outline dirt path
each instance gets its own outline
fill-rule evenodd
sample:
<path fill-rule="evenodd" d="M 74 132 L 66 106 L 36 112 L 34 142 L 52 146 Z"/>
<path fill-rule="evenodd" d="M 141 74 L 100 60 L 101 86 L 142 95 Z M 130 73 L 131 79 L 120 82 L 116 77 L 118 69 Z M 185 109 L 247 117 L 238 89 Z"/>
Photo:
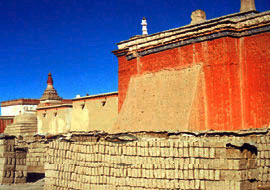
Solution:
<path fill-rule="evenodd" d="M 19 184 L 7 185 L 0 185 L 0 190 L 19 190 L 17 189 L 24 190 L 43 190 L 44 188 L 44 181 L 45 183 L 44 179 L 42 179 L 34 183 Z"/>

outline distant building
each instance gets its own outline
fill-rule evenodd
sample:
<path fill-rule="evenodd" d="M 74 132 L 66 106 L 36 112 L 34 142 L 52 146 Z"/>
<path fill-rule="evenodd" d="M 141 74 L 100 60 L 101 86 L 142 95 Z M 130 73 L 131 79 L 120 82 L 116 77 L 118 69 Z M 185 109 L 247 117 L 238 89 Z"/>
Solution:
<path fill-rule="evenodd" d="M 92 131 L 96 130 L 101 131 L 107 131 L 112 129 L 115 124 L 117 120 L 118 114 L 118 92 L 110 92 L 112 93 L 107 93 L 95 95 L 80 97 L 76 98 L 72 100 L 73 109 L 72 110 L 72 114 L 71 131 Z"/>
<path fill-rule="evenodd" d="M 0 117 L 0 133 L 4 132 L 11 135 L 26 135 L 38 133 L 39 134 L 55 134 L 64 133 L 72 131 L 84 131 L 103 130 L 105 131 L 111 129 L 117 121 L 118 111 L 118 92 L 114 92 L 95 95 L 77 96 L 73 99 L 64 99 L 59 96 L 56 89 L 54 88 L 52 74 L 48 73 L 47 86 L 42 96 L 39 100 L 31 99 L 23 99 L 7 101 L 2 103 L 2 113 L 6 114 L 8 113 L 16 118 L 4 116 Z M 35 119 L 30 115 L 28 113 L 34 114 Z M 32 108 L 30 103 L 34 104 Z M 12 123 L 14 119 L 14 123 Z"/>
<path fill-rule="evenodd" d="M 1 102 L 1 115 L 4 116 L 15 116 L 20 114 L 32 112 L 36 110 L 37 106 L 40 102 L 40 100 L 36 99 L 27 99 L 21 98 L 23 99 L 18 99 L 6 101 Z"/>
<path fill-rule="evenodd" d="M 49 72 L 47 82 L 47 86 L 41 98 L 40 99 L 40 105 L 39 103 L 38 107 L 44 107 L 49 106 L 62 104 L 67 103 L 71 103 L 71 100 L 67 99 L 64 99 L 59 96 L 56 90 L 53 85 L 53 83 L 52 74 L 50 73 Z"/>
<path fill-rule="evenodd" d="M 3 133 L 7 125 L 12 124 L 14 119 L 14 116 L 0 116 L 0 133 Z"/>
<path fill-rule="evenodd" d="M 47 87 L 43 94 L 37 109 L 38 130 L 36 131 L 40 134 L 55 134 L 64 133 L 72 131 L 80 131 L 107 130 L 113 127 L 117 119 L 118 113 L 118 93 L 116 92 L 109 93 L 96 95 L 89 95 L 81 97 L 77 96 L 75 99 L 69 100 L 62 99 L 57 93 L 53 86 L 53 80 L 51 75 L 49 72 L 47 83 Z"/>
<path fill-rule="evenodd" d="M 40 102 L 38 99 L 27 99 L 21 98 L 23 99 L 19 99 L 6 101 L 1 102 L 1 107 L 0 126 L 0 133 L 3 133 L 7 126 L 13 123 L 14 117 L 17 116 L 30 113 L 32 114 L 36 114 L 35 113 L 37 106 Z"/>
<path fill-rule="evenodd" d="M 42 134 L 56 134 L 61 133 L 68 132 L 70 128 L 71 115 L 72 105 L 72 100 L 66 99 L 61 98 L 58 94 L 56 90 L 53 85 L 53 79 L 51 73 L 49 73 L 48 76 L 47 82 L 47 86 L 41 98 L 40 99 L 40 104 L 38 105 L 37 112 L 37 119 L 38 123 L 37 128 L 37 133 Z"/>
<path fill-rule="evenodd" d="M 71 127 L 71 122 L 72 104 L 53 104 L 55 105 L 45 106 L 39 107 L 37 110 L 37 119 L 38 123 L 37 128 L 37 133 L 40 134 L 56 134 L 69 132 Z"/>

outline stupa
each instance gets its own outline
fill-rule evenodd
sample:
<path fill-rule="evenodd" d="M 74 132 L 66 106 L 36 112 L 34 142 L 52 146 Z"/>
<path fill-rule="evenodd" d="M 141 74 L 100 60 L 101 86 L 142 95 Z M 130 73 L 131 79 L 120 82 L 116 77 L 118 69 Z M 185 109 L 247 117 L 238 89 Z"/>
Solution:
<path fill-rule="evenodd" d="M 45 105 L 46 106 L 50 105 L 57 104 L 61 103 L 62 98 L 59 96 L 56 90 L 53 85 L 53 82 L 52 75 L 49 71 L 47 83 L 47 87 L 44 92 L 41 98 L 40 99 L 40 104 L 39 106 Z"/>

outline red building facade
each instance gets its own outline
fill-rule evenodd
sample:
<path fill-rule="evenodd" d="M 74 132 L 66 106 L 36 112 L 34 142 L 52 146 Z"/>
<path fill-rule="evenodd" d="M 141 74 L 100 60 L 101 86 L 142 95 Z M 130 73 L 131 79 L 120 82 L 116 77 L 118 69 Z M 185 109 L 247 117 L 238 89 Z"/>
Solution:
<path fill-rule="evenodd" d="M 131 78 L 151 73 L 155 73 L 164 70 L 181 70 L 199 65 L 201 68 L 198 79 L 196 89 L 196 94 L 192 101 L 192 106 L 188 120 L 189 130 L 206 130 L 210 129 L 219 130 L 234 130 L 252 128 L 260 128 L 269 125 L 270 119 L 270 13 L 245 12 L 247 13 L 238 13 L 206 21 L 200 24 L 191 25 L 150 35 L 138 37 L 118 43 L 118 49 L 113 53 L 118 57 L 119 67 L 119 111 L 121 116 L 123 103 L 125 101 Z M 178 80 L 185 80 L 183 77 Z M 180 125 L 177 129 L 181 129 Z"/>
<path fill-rule="evenodd" d="M 7 125 L 14 123 L 13 122 L 13 118 L 15 117 L 7 116 L 0 116 L 0 133 L 3 133 Z"/>

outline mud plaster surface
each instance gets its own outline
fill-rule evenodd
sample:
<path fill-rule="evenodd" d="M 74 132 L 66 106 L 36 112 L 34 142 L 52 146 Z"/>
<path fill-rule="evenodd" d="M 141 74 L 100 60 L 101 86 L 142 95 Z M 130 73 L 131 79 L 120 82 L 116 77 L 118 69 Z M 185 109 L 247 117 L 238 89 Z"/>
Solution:
<path fill-rule="evenodd" d="M 154 130 L 167 130 L 168 128 L 176 130 L 183 130 L 188 129 L 188 123 L 193 102 L 197 87 L 197 82 L 201 69 L 201 65 L 197 65 L 192 67 L 181 70 L 164 70 L 156 73 L 152 73 L 140 76 L 136 76 L 131 79 L 126 98 L 119 116 L 115 131 L 134 131 L 147 130 L 145 131 Z"/>

